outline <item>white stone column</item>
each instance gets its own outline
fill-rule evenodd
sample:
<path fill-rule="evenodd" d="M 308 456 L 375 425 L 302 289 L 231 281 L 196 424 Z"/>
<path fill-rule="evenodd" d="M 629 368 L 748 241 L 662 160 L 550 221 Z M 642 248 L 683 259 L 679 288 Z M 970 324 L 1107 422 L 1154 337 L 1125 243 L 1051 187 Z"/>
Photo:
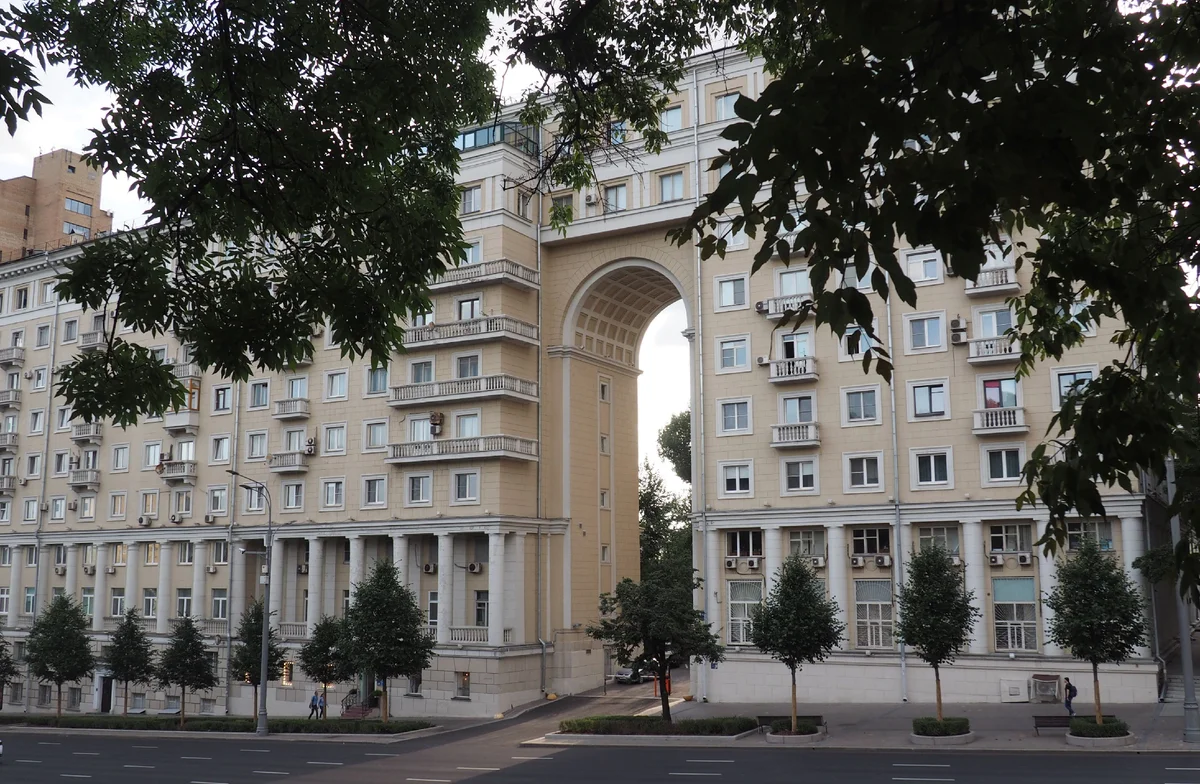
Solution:
<path fill-rule="evenodd" d="M 488 641 L 491 646 L 504 646 L 504 614 L 505 584 L 504 577 L 506 565 L 505 533 L 488 533 L 489 545 L 488 578 Z"/>
<path fill-rule="evenodd" d="M 66 545 L 66 570 L 65 592 L 68 597 L 75 601 L 79 601 L 78 578 L 80 566 L 79 561 L 79 545 L 72 543 Z"/>
<path fill-rule="evenodd" d="M 705 569 L 703 590 L 707 592 L 710 616 L 706 619 L 714 633 L 723 640 L 728 638 L 725 632 L 725 618 L 724 614 L 725 590 L 721 560 L 721 544 L 724 533 L 720 529 L 708 528 L 705 545 Z"/>
<path fill-rule="evenodd" d="M 526 541 L 524 533 L 514 533 L 512 543 L 512 553 L 507 558 L 511 575 L 509 584 L 512 601 L 506 603 L 506 612 L 510 620 L 510 625 L 513 630 L 513 644 L 524 644 L 526 640 L 526 582 L 525 578 L 526 562 Z"/>
<path fill-rule="evenodd" d="M 308 614 L 307 627 L 310 638 L 316 625 L 324 614 L 323 594 L 325 553 L 323 538 L 314 536 L 308 538 L 309 556 L 309 570 L 307 582 L 308 598 Z"/>
<path fill-rule="evenodd" d="M 247 605 L 246 564 L 245 552 L 242 552 L 244 543 L 238 540 L 230 541 L 229 555 L 231 578 L 230 614 L 235 625 L 238 623 Z"/>
<path fill-rule="evenodd" d="M 762 530 L 764 551 L 763 574 L 765 575 L 764 598 L 770 594 L 776 584 L 777 572 L 782 566 L 785 556 L 783 540 L 784 530 L 778 527 L 767 527 Z"/>
<path fill-rule="evenodd" d="M 210 617 L 211 613 L 206 604 L 206 595 L 207 541 L 196 541 L 194 545 L 192 583 L 192 617 L 201 619 Z"/>
<path fill-rule="evenodd" d="M 108 566 L 110 543 L 96 543 L 94 547 L 96 555 L 96 567 L 92 627 L 93 631 L 104 631 L 104 620 L 108 603 Z"/>
<path fill-rule="evenodd" d="M 909 523 L 902 523 L 900 527 L 900 544 L 898 556 L 903 559 L 903 562 L 906 566 L 911 560 L 914 548 L 913 526 Z"/>
<path fill-rule="evenodd" d="M 1120 524 L 1121 532 L 1121 547 L 1123 566 L 1141 593 L 1144 605 L 1149 603 L 1149 596 L 1146 585 L 1141 572 L 1133 566 L 1133 561 L 1145 554 L 1145 542 L 1143 534 L 1142 518 L 1138 517 L 1121 518 Z M 1143 645 L 1137 647 L 1135 655 L 1140 658 L 1149 658 L 1151 654 L 1149 648 Z"/>
<path fill-rule="evenodd" d="M 11 564 L 9 578 L 9 608 L 7 622 L 10 627 L 16 627 L 18 617 L 23 607 L 23 600 L 21 575 L 24 568 L 24 547 L 17 545 L 11 545 L 10 550 Z"/>
<path fill-rule="evenodd" d="M 404 535 L 398 534 L 392 536 L 392 562 L 397 571 L 399 581 L 402 586 L 409 587 L 409 579 L 408 548 L 408 538 Z"/>
<path fill-rule="evenodd" d="M 438 533 L 438 555 L 437 574 L 438 596 L 438 617 L 436 626 L 437 642 L 440 646 L 450 643 L 450 632 L 453 604 L 452 599 L 453 555 L 454 535 L 449 533 Z"/>
<path fill-rule="evenodd" d="M 175 553 L 174 542 L 168 541 L 160 542 L 158 583 L 157 588 L 157 612 L 155 628 L 156 634 L 163 635 L 167 634 L 169 630 L 169 619 L 171 615 L 173 602 L 171 573 L 176 557 Z"/>
<path fill-rule="evenodd" d="M 270 604 L 270 624 L 273 629 L 278 629 L 280 622 L 284 617 L 283 594 L 286 569 L 286 562 L 285 539 L 275 536 L 272 541 L 272 545 L 270 557 L 270 590 L 268 599 Z"/>
<path fill-rule="evenodd" d="M 135 608 L 141 610 L 138 597 L 139 589 L 139 570 L 141 562 L 140 548 L 138 542 L 132 542 L 127 545 L 127 554 L 125 580 L 124 584 L 126 609 Z"/>
<path fill-rule="evenodd" d="M 1049 630 L 1054 614 L 1050 607 L 1044 601 L 1049 595 L 1057 584 L 1057 568 L 1055 556 L 1046 556 L 1039 548 L 1035 548 L 1038 561 L 1040 589 L 1039 603 L 1042 617 L 1042 627 L 1041 631 L 1043 650 L 1043 654 L 1047 656 L 1062 656 L 1062 650 L 1050 640 Z"/>
<path fill-rule="evenodd" d="M 984 550 L 982 524 L 980 520 L 961 521 L 962 529 L 962 559 L 965 566 L 966 588 L 974 593 L 977 606 L 986 612 L 987 598 L 985 571 L 987 560 Z M 988 625 L 983 618 L 976 625 L 968 650 L 971 654 L 986 654 L 988 650 L 987 630 Z"/>
<path fill-rule="evenodd" d="M 38 559 L 36 594 L 36 604 L 39 613 L 49 604 L 50 594 L 50 576 L 54 567 L 54 547 L 50 545 L 41 545 Z"/>
<path fill-rule="evenodd" d="M 840 526 L 831 526 L 826 528 L 826 539 L 828 543 L 828 555 L 826 565 L 826 574 L 829 596 L 838 606 L 838 619 L 847 626 L 845 636 L 836 648 L 839 650 L 849 649 L 849 641 L 853 633 L 848 620 L 850 603 L 847 592 L 847 569 L 848 557 L 845 540 L 845 530 Z"/>
<path fill-rule="evenodd" d="M 348 536 L 350 543 L 350 589 L 352 598 L 356 592 L 357 586 L 364 580 L 365 556 L 365 542 L 362 536 L 358 534 Z"/>

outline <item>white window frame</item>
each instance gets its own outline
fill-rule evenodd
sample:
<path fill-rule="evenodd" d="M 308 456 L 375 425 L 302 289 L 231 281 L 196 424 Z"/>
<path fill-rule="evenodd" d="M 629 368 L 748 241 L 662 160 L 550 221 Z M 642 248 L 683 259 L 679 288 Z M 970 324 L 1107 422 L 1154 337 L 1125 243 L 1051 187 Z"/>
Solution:
<path fill-rule="evenodd" d="M 251 411 L 256 410 L 265 410 L 270 408 L 271 400 L 271 386 L 269 378 L 250 379 L 247 385 L 247 410 Z M 255 405 L 253 402 L 253 388 L 257 385 L 265 385 L 267 390 L 266 399 L 266 403 L 261 405 Z"/>
<path fill-rule="evenodd" d="M 867 337 L 864 330 L 856 324 L 851 324 L 847 326 L 845 333 L 838 338 L 838 362 L 861 362 L 866 352 L 851 354 L 846 352 L 847 340 L 847 336 L 853 331 L 858 331 L 863 333 L 863 337 L 859 340 L 865 340 L 869 343 L 869 348 L 874 354 L 874 349 L 879 348 L 879 344 Z M 878 321 L 873 321 L 872 329 L 878 337 Z"/>
<path fill-rule="evenodd" d="M 437 368 L 436 357 L 432 356 L 427 356 L 410 359 L 407 364 L 406 384 L 427 383 L 432 383 L 436 381 L 437 377 Z M 413 380 L 413 368 L 415 365 L 428 363 L 430 367 L 430 380 L 419 382 Z"/>
<path fill-rule="evenodd" d="M 233 411 L 233 399 L 232 386 L 228 384 L 222 384 L 212 387 L 211 404 L 211 415 L 216 416 L 232 415 Z M 221 409 L 217 409 L 217 401 L 218 391 L 223 389 L 226 394 L 226 400 L 229 404 L 227 408 Z"/>
<path fill-rule="evenodd" d="M 1022 480 L 1019 472 L 1016 478 L 996 480 L 990 478 L 990 465 L 987 453 L 1002 450 L 1018 450 L 1019 465 L 1022 469 L 1027 459 L 1026 446 L 1025 442 L 988 442 L 980 445 L 980 470 L 981 486 L 986 487 L 1011 487 L 1020 484 Z"/>
<path fill-rule="evenodd" d="M 404 506 L 408 508 L 425 507 L 430 507 L 433 503 L 434 488 L 433 486 L 433 471 L 422 471 L 418 472 L 407 472 L 403 474 L 404 480 Z M 422 478 L 428 480 L 428 491 L 427 496 L 424 500 L 413 501 L 411 495 L 411 478 Z"/>
<path fill-rule="evenodd" d="M 903 315 L 903 326 L 905 353 L 909 355 L 915 355 L 937 353 L 942 353 L 948 351 L 947 322 L 946 311 L 925 311 Z M 929 320 L 934 318 L 938 319 L 938 345 L 918 347 L 913 345 L 912 334 L 912 324 L 917 321 Z"/>
<path fill-rule="evenodd" d="M 713 310 L 717 313 L 746 310 L 750 309 L 750 284 L 749 275 L 745 273 L 714 276 L 713 281 Z M 742 280 L 743 286 L 744 302 L 739 305 L 721 305 L 721 287 L 723 283 L 738 281 Z"/>
<path fill-rule="evenodd" d="M 883 451 L 842 452 L 843 494 L 859 494 L 882 493 L 886 492 L 885 464 Z M 856 487 L 851 485 L 851 460 L 863 458 L 874 458 L 877 462 L 877 472 L 878 484 Z"/>
<path fill-rule="evenodd" d="M 754 435 L 754 418 L 753 397 L 735 397 L 733 398 L 720 398 L 716 400 L 716 437 L 722 437 Z M 745 404 L 747 408 L 747 427 L 742 429 L 726 429 L 724 419 L 724 406 L 726 405 Z"/>
<path fill-rule="evenodd" d="M 1056 412 L 1061 408 L 1062 402 L 1059 377 L 1064 374 L 1087 372 L 1091 373 L 1093 383 L 1099 375 L 1099 366 L 1095 364 L 1090 365 L 1067 366 L 1051 368 L 1050 378 L 1051 388 L 1051 397 L 1053 410 Z"/>
<path fill-rule="evenodd" d="M 349 370 L 346 368 L 337 368 L 325 371 L 322 375 L 322 398 L 323 402 L 339 402 L 347 400 L 349 396 Z M 333 376 L 341 374 L 345 380 L 345 387 L 344 394 L 338 396 L 330 395 L 330 380 Z"/>
<path fill-rule="evenodd" d="M 292 512 L 300 512 L 304 510 L 306 492 L 304 481 L 290 481 L 282 483 L 282 488 L 281 492 L 282 500 L 282 508 Z M 299 487 L 299 504 L 288 506 L 288 489 L 291 487 Z"/>
<path fill-rule="evenodd" d="M 763 579 L 742 579 L 726 581 L 726 612 L 727 636 L 728 644 L 732 646 L 752 646 L 752 620 L 755 607 L 759 607 L 766 598 L 766 589 Z M 760 598 L 757 603 L 751 601 L 741 600 L 736 601 L 732 598 L 735 585 L 751 585 L 757 584 Z M 740 615 L 734 616 L 735 606 L 739 611 Z"/>
<path fill-rule="evenodd" d="M 389 362 L 378 368 L 373 368 L 369 362 L 365 366 L 363 372 L 363 398 L 367 399 L 385 397 L 389 394 L 392 382 L 390 374 L 391 368 L 391 363 Z M 384 383 L 382 391 L 376 392 L 370 392 L 370 383 L 372 371 L 382 370 L 384 373 Z"/>
<path fill-rule="evenodd" d="M 929 446 L 927 447 L 911 447 L 909 453 L 910 488 L 913 491 L 949 490 L 955 487 L 953 450 L 952 446 Z M 946 455 L 947 471 L 947 480 L 943 482 L 937 482 L 921 483 L 919 479 L 919 466 L 920 456 L 942 454 Z"/>
<path fill-rule="evenodd" d="M 338 455 L 344 455 L 347 453 L 348 431 L 348 424 L 344 422 L 323 423 L 320 432 L 320 453 L 323 456 Z M 342 429 L 342 449 L 327 450 L 328 436 L 329 430 Z"/>
<path fill-rule="evenodd" d="M 795 264 L 793 265 L 781 265 L 775 270 L 774 279 L 774 292 L 776 297 L 783 297 L 800 296 L 812 299 L 811 275 L 807 264 Z M 798 294 L 783 294 L 782 289 L 782 281 L 786 275 L 796 274 L 806 283 L 804 291 Z"/>
<path fill-rule="evenodd" d="M 911 248 L 902 252 L 902 262 L 904 271 L 915 286 L 926 286 L 939 284 L 944 282 L 945 265 L 942 254 L 931 246 L 923 246 L 915 248 Z M 911 264 L 919 257 L 928 257 L 931 256 L 935 263 L 935 276 L 931 278 L 925 277 L 914 277 L 911 272 Z"/>
<path fill-rule="evenodd" d="M 741 460 L 734 460 L 718 461 L 717 465 L 718 489 L 718 498 L 733 500 L 755 498 L 755 476 L 753 459 L 743 459 Z M 748 467 L 748 491 L 739 491 L 729 492 L 726 488 L 725 468 L 730 467 L 740 467 Z"/>
<path fill-rule="evenodd" d="M 480 505 L 482 498 L 482 470 L 478 467 L 461 467 L 450 470 L 449 494 L 449 505 L 454 506 Z M 472 499 L 456 500 L 457 486 L 457 477 L 464 474 L 474 474 L 476 481 L 476 497 Z"/>
<path fill-rule="evenodd" d="M 44 409 L 34 409 L 30 411 L 29 422 L 29 435 L 39 435 L 44 433 L 46 429 L 46 418 Z"/>
<path fill-rule="evenodd" d="M 448 422 L 443 422 L 443 433 L 445 436 L 447 428 L 453 431 L 450 435 L 451 438 L 481 437 L 484 435 L 482 408 L 452 410 L 447 418 Z M 478 436 L 463 436 L 459 434 L 459 420 L 464 417 L 474 417 L 478 423 L 478 427 L 479 431 Z"/>
<path fill-rule="evenodd" d="M 750 333 L 723 335 L 714 337 L 715 359 L 715 366 L 714 373 L 719 375 L 750 372 L 753 366 L 753 343 Z M 746 363 L 742 365 L 735 365 L 728 368 L 721 367 L 722 349 L 722 343 L 744 340 L 746 348 Z"/>
<path fill-rule="evenodd" d="M 63 323 L 63 331 L 62 344 L 70 344 L 78 342 L 79 330 L 79 319 L 66 319 Z M 68 336 L 67 324 L 75 323 L 75 336 L 70 338 Z"/>
<path fill-rule="evenodd" d="M 386 418 L 381 418 L 364 420 L 362 424 L 362 453 L 379 453 L 387 451 L 390 438 L 390 419 Z M 383 425 L 385 437 L 382 445 L 375 447 L 370 446 L 368 439 L 368 435 L 370 428 L 375 425 Z"/>
<path fill-rule="evenodd" d="M 46 389 L 47 379 L 47 368 L 43 366 L 33 369 L 33 378 L 31 379 L 30 388 L 33 391 L 38 391 Z"/>
<path fill-rule="evenodd" d="M 741 89 L 717 94 L 713 96 L 713 122 L 728 122 L 738 120 L 735 110 L 736 101 L 743 95 Z"/>
<path fill-rule="evenodd" d="M 781 497 L 806 496 L 817 495 L 820 491 L 820 461 L 816 456 L 804 457 L 788 456 L 779 459 L 779 488 Z M 813 478 L 814 486 L 809 489 L 789 490 L 787 486 L 787 467 L 789 463 L 806 463 L 811 463 L 813 468 Z"/>
<path fill-rule="evenodd" d="M 252 430 L 246 432 L 246 454 L 244 460 L 246 462 L 261 462 L 266 460 L 270 452 L 269 439 L 269 431 L 265 430 Z M 251 445 L 254 436 L 262 436 L 264 446 L 263 453 L 257 456 L 252 454 Z"/>
<path fill-rule="evenodd" d="M 107 507 L 108 512 L 107 519 L 112 520 L 126 520 L 128 513 L 128 496 L 127 491 L 109 492 L 109 501 Z M 122 505 L 123 512 L 120 514 L 113 514 L 114 499 L 118 497 L 123 498 Z"/>
<path fill-rule="evenodd" d="M 346 484 L 344 476 L 336 477 L 322 477 L 319 481 L 320 496 L 319 501 L 319 507 L 321 511 L 335 511 L 344 510 L 346 506 Z M 341 501 L 340 505 L 327 505 L 326 502 L 327 485 L 335 482 L 340 482 L 342 486 Z"/>
<path fill-rule="evenodd" d="M 1005 311 L 1009 313 L 1009 322 L 1015 329 L 1017 318 L 1011 306 L 991 304 L 993 305 L 979 305 L 972 308 L 972 337 L 986 339 L 998 339 L 1003 337 L 1009 330 L 996 330 L 997 334 L 993 335 L 985 334 L 983 327 L 983 317 L 988 314 Z"/>
<path fill-rule="evenodd" d="M 229 513 L 230 502 L 228 485 L 209 485 L 206 489 L 205 493 L 207 514 L 214 516 L 227 516 Z M 213 507 L 213 503 L 214 491 L 224 492 L 224 507 L 219 509 Z"/>
<path fill-rule="evenodd" d="M 874 426 L 882 425 L 882 406 L 881 385 L 875 384 L 873 385 L 863 385 L 844 387 L 840 388 L 841 418 L 841 427 L 848 428 Z M 875 418 L 870 420 L 850 420 L 849 395 L 864 392 L 873 392 L 875 401 Z"/>
<path fill-rule="evenodd" d="M 138 490 L 139 504 L 138 512 L 139 516 L 151 519 L 157 519 L 160 512 L 160 491 L 156 490 Z M 153 505 L 153 512 L 148 509 L 148 505 L 147 499 L 154 498 Z"/>
<path fill-rule="evenodd" d="M 976 406 L 977 410 L 983 410 L 985 406 L 985 383 L 991 381 L 1015 379 L 1016 396 L 1015 407 L 1024 409 L 1024 386 L 1023 379 L 1018 376 L 1015 370 L 1011 371 L 1001 373 L 981 374 L 976 376 L 976 389 L 977 397 Z"/>
<path fill-rule="evenodd" d="M 360 480 L 360 509 L 374 509 L 387 508 L 389 503 L 388 477 L 384 474 L 363 475 Z M 382 481 L 382 500 L 373 502 L 368 501 L 367 490 L 367 485 L 368 481 Z"/>
<path fill-rule="evenodd" d="M 116 444 L 111 447 L 110 454 L 110 473 L 126 473 L 129 471 L 131 448 L 127 442 L 122 444 Z M 119 450 L 124 450 L 125 460 L 125 468 L 117 468 L 115 457 Z"/>
<path fill-rule="evenodd" d="M 660 172 L 656 178 L 658 186 L 658 203 L 663 204 L 677 203 L 686 199 L 687 185 L 684 171 L 681 169 L 672 171 Z M 679 184 L 678 192 L 676 196 L 672 187 L 672 195 L 668 198 L 666 185 L 668 181 L 673 185 L 676 181 L 676 177 Z"/>
<path fill-rule="evenodd" d="M 232 438 L 230 434 L 226 433 L 213 434 L 210 438 L 210 446 L 208 452 L 208 465 L 224 465 L 230 463 L 232 452 Z M 216 457 L 217 452 L 216 447 L 219 439 L 224 439 L 226 446 L 226 454 L 224 458 L 220 458 Z"/>
<path fill-rule="evenodd" d="M 943 421 L 951 419 L 951 401 L 950 380 L 948 377 L 917 379 L 906 380 L 905 386 L 907 422 Z M 915 390 L 919 387 L 931 386 L 938 384 L 943 386 L 944 411 L 941 415 L 918 416 L 916 412 L 916 405 Z"/>

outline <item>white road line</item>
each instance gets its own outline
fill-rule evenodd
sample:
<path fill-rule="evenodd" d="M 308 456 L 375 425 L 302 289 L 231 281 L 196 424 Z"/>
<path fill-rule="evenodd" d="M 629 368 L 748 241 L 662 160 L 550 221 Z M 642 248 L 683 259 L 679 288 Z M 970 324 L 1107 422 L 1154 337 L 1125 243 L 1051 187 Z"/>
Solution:
<path fill-rule="evenodd" d="M 339 762 L 310 761 L 305 764 L 313 765 L 336 766 L 341 766 L 345 763 Z"/>
<path fill-rule="evenodd" d="M 42 760 L 18 759 L 12 760 L 17 763 L 36 764 L 41 764 Z"/>
<path fill-rule="evenodd" d="M 407 778 L 406 781 L 415 782 L 427 782 L 437 784 L 450 784 L 451 780 L 447 779 L 414 778 Z"/>
<path fill-rule="evenodd" d="M 1168 767 L 1164 770 L 1175 771 L 1200 771 L 1200 768 L 1194 767 Z"/>
<path fill-rule="evenodd" d="M 72 754 L 75 756 L 99 756 L 99 752 L 73 752 Z"/>
<path fill-rule="evenodd" d="M 203 760 L 207 761 L 212 759 L 211 757 L 203 756 L 181 756 L 180 759 L 185 760 Z"/>
<path fill-rule="evenodd" d="M 91 775 L 87 774 L 68 774 L 64 773 L 59 775 L 60 777 L 73 778 L 91 778 Z"/>
<path fill-rule="evenodd" d="M 197 780 L 195 781 L 191 781 L 190 784 L 226 784 L 225 782 L 221 782 L 203 781 Z"/>
<path fill-rule="evenodd" d="M 686 762 L 689 763 L 734 763 L 736 760 L 728 759 L 687 759 Z"/>
<path fill-rule="evenodd" d="M 57 742 L 39 742 L 38 745 L 42 745 L 55 746 L 61 745 L 61 743 Z"/>
<path fill-rule="evenodd" d="M 718 777 L 723 775 L 719 773 L 699 772 L 671 772 L 667 775 L 676 776 L 709 777 Z"/>
<path fill-rule="evenodd" d="M 908 777 L 892 777 L 893 782 L 894 781 L 925 782 L 953 782 L 956 780 L 952 778 L 930 778 Z"/>
<path fill-rule="evenodd" d="M 394 757 L 399 756 L 398 754 L 390 753 L 366 753 L 365 756 L 382 757 Z"/>
<path fill-rule="evenodd" d="M 132 748 L 139 749 L 157 749 L 157 746 L 139 745 L 133 745 Z"/>
<path fill-rule="evenodd" d="M 256 770 L 252 772 L 256 774 L 267 775 L 291 775 L 287 772 L 276 771 L 260 770 Z"/>
<path fill-rule="evenodd" d="M 502 769 L 495 767 L 474 767 L 458 766 L 457 770 L 469 771 L 492 772 L 500 771 Z"/>
<path fill-rule="evenodd" d="M 950 768 L 949 764 L 919 763 L 893 763 L 893 767 L 920 767 L 943 768 Z"/>
<path fill-rule="evenodd" d="M 517 760 L 552 760 L 555 758 L 552 756 L 513 756 L 512 759 Z"/>
<path fill-rule="evenodd" d="M 268 753 L 271 751 L 268 749 L 240 749 L 241 752 L 256 753 Z"/>

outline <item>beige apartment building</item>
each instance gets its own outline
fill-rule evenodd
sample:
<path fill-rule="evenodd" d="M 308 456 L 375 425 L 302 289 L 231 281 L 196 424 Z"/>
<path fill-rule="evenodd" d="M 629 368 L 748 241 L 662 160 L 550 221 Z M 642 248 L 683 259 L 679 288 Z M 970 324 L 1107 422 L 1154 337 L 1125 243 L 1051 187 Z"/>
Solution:
<path fill-rule="evenodd" d="M 100 209 L 101 173 L 84 162 L 81 154 L 61 149 L 34 158 L 32 175 L 0 180 L 0 263 L 14 261 L 34 252 L 49 251 L 86 241 L 112 230 L 112 213 Z"/>
<path fill-rule="evenodd" d="M 876 300 L 879 333 L 896 361 L 893 386 L 861 370 L 861 336 L 779 328 L 780 315 L 810 288 L 803 260 L 770 264 L 751 277 L 749 242 L 731 236 L 728 257 L 701 262 L 694 247 L 669 245 L 664 232 L 683 221 L 718 175 L 707 170 L 738 94 L 758 95 L 766 79 L 758 62 L 734 55 L 699 60 L 662 118 L 672 143 L 659 155 L 603 166 L 598 190 L 528 194 L 517 188 L 541 139 L 511 124 L 463 133 L 462 212 L 470 259 L 433 284 L 433 311 L 411 318 L 406 350 L 382 370 L 344 360 L 325 330 L 314 330 L 314 355 L 304 366 L 235 383 L 202 373 L 172 336 L 126 335 L 158 350 L 192 391 L 189 408 L 124 429 L 76 421 L 51 392 L 55 368 L 74 354 L 98 349 L 106 317 L 55 298 L 51 277 L 77 247 L 0 266 L 0 598 L 6 636 L 19 646 L 42 602 L 65 590 L 90 612 L 99 649 L 125 607 L 137 607 L 156 641 L 183 615 L 199 617 L 223 673 L 221 683 L 188 711 L 251 713 L 251 691 L 223 675 L 232 625 L 260 585 L 267 518 L 275 529 L 270 603 L 289 654 L 284 676 L 268 690 L 270 712 L 304 714 L 313 686 L 292 663 L 317 618 L 342 615 L 358 581 L 377 560 L 391 560 L 426 611 L 438 646 L 431 670 L 390 688 L 393 714 L 489 715 L 552 694 L 600 686 L 608 663 L 604 649 L 584 635 L 601 594 L 637 571 L 637 384 L 639 343 L 649 322 L 669 303 L 685 302 L 692 374 L 676 406 L 693 405 L 695 560 L 704 582 L 695 599 L 729 650 L 724 664 L 693 668 L 692 693 L 715 702 L 776 701 L 787 671 L 749 645 L 749 618 L 788 552 L 809 558 L 848 622 L 848 638 L 828 662 L 805 670 L 801 699 L 883 702 L 932 699 L 931 675 L 894 637 L 895 596 L 908 552 L 935 542 L 953 550 L 984 614 L 968 652 L 942 676 L 947 701 L 1034 700 L 1082 668 L 1049 643 L 1042 597 L 1055 581 L 1054 562 L 1032 548 L 1046 521 L 1040 508 L 1016 510 L 1020 465 L 1044 433 L 1059 397 L 1115 356 L 1104 324 L 1070 357 L 1018 380 L 1008 298 L 1028 281 L 999 250 L 975 283 L 951 276 L 935 251 L 905 250 L 909 273 L 920 288 L 918 309 Z M 1163 536 L 1154 498 L 1116 492 L 1106 499 L 1110 520 L 1071 522 L 1071 543 L 1094 537 L 1127 565 Z M 1124 667 L 1104 669 L 1107 700 L 1152 701 L 1170 613 L 1156 612 L 1153 645 Z M 73 710 L 120 710 L 119 694 L 103 670 L 68 693 Z M 47 708 L 49 689 L 29 681 L 11 686 L 3 710 Z M 130 691 L 134 710 L 173 709 L 178 697 L 138 687 Z M 563 234 L 545 225 L 553 202 L 571 205 L 576 219 Z M 229 470 L 267 483 L 269 496 L 241 487 Z M 639 141 L 615 126 L 614 137 L 636 153 Z M 338 684 L 330 713 L 351 685 Z"/>

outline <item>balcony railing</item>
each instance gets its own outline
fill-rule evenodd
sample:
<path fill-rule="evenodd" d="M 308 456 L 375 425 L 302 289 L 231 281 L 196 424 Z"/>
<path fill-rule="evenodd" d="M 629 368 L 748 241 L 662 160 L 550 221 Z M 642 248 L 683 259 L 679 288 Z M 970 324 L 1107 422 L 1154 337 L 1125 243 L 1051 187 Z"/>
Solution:
<path fill-rule="evenodd" d="M 492 280 L 501 280 L 512 283 L 523 288 L 537 288 L 540 283 L 540 275 L 538 271 L 508 259 L 500 259 L 472 264 L 464 264 L 447 270 L 442 277 L 430 284 L 430 290 L 443 290 L 474 285 Z"/>
<path fill-rule="evenodd" d="M 71 438 L 74 441 L 100 443 L 102 435 L 102 423 L 96 422 L 91 423 L 79 423 L 72 425 Z"/>
<path fill-rule="evenodd" d="M 816 369 L 816 357 L 805 357 L 774 360 L 770 360 L 770 381 L 774 383 L 782 383 L 808 381 L 814 381 L 819 379 Z"/>
<path fill-rule="evenodd" d="M 450 631 L 450 643 L 489 643 L 488 626 L 451 626 Z M 504 633 L 504 643 L 512 642 L 513 632 L 512 628 L 505 628 Z"/>
<path fill-rule="evenodd" d="M 282 473 L 297 472 L 307 472 L 309 454 L 302 451 L 292 451 L 272 454 L 269 458 L 268 465 L 269 471 Z"/>
<path fill-rule="evenodd" d="M 978 338 L 969 341 L 969 354 L 968 361 L 973 364 L 982 364 L 1017 361 L 1020 357 L 1020 345 L 1014 338 L 1007 336 L 1000 337 Z"/>
<path fill-rule="evenodd" d="M 975 434 L 1010 433 L 1027 432 L 1030 427 L 1026 424 L 1024 407 L 1009 407 L 1005 408 L 991 408 L 974 411 L 974 430 Z"/>
<path fill-rule="evenodd" d="M 8 389 L 4 390 L 0 390 L 0 407 L 15 407 L 20 405 L 21 401 L 21 391 L 18 389 Z"/>
<path fill-rule="evenodd" d="M 5 432 L 0 434 L 0 449 L 15 450 L 19 447 L 19 434 L 14 432 Z"/>
<path fill-rule="evenodd" d="M 14 493 L 17 485 L 17 477 L 13 475 L 0 475 L 0 493 L 10 495 Z"/>
<path fill-rule="evenodd" d="M 106 343 L 106 336 L 105 332 L 98 330 L 80 333 L 79 350 L 84 353 L 98 350 L 104 347 Z"/>
<path fill-rule="evenodd" d="M 9 347 L 7 348 L 0 348 L 0 365 L 10 365 L 19 366 L 23 364 L 25 357 L 25 349 L 22 347 Z"/>
<path fill-rule="evenodd" d="M 95 488 L 99 486 L 100 482 L 100 471 L 97 469 L 76 469 L 69 472 L 68 483 L 71 487 L 78 488 Z"/>
<path fill-rule="evenodd" d="M 292 640 L 307 639 L 308 635 L 308 624 L 304 622 L 279 622 L 279 629 L 281 637 L 286 640 Z"/>
<path fill-rule="evenodd" d="M 169 432 L 177 432 L 194 433 L 198 431 L 200 418 L 200 412 L 188 409 L 168 412 L 163 416 L 163 428 Z"/>
<path fill-rule="evenodd" d="M 966 281 L 965 292 L 968 296 L 985 296 L 1009 293 L 1015 293 L 1020 290 L 1020 286 L 1015 267 L 1010 266 L 981 269 L 975 281 Z"/>
<path fill-rule="evenodd" d="M 174 461 L 165 461 L 161 463 L 162 469 L 161 476 L 168 481 L 178 481 L 193 480 L 197 477 L 198 465 L 195 461 L 187 460 L 178 460 Z"/>
<path fill-rule="evenodd" d="M 305 398 L 290 398 L 281 400 L 275 401 L 274 406 L 273 417 L 280 420 L 297 419 L 307 419 L 310 415 L 311 407 L 309 399 Z"/>
<path fill-rule="evenodd" d="M 202 374 L 199 365 L 189 362 L 176 364 L 172 366 L 172 374 L 175 379 L 184 380 L 195 378 L 199 378 Z"/>
<path fill-rule="evenodd" d="M 388 463 L 404 463 L 434 460 L 454 460 L 493 457 L 506 457 L 536 461 L 538 453 L 536 440 L 506 435 L 490 435 L 474 437 L 432 440 L 389 445 Z"/>
<path fill-rule="evenodd" d="M 782 424 L 772 425 L 772 447 L 795 447 L 818 446 L 820 442 L 819 437 L 819 431 L 817 423 L 796 423 L 792 424 Z"/>
<path fill-rule="evenodd" d="M 476 338 L 508 338 L 531 342 L 537 342 L 539 333 L 537 326 L 509 316 L 499 315 L 441 324 L 434 324 L 409 329 L 405 337 L 404 344 L 410 346 L 441 341 L 463 342 Z"/>
<path fill-rule="evenodd" d="M 811 293 L 806 292 L 799 294 L 772 298 L 756 303 L 756 310 L 770 319 L 780 319 L 788 312 L 799 312 L 804 302 L 812 299 Z"/>
<path fill-rule="evenodd" d="M 437 382 L 420 383 L 391 387 L 390 405 L 401 406 L 425 403 L 436 400 L 483 397 L 512 397 L 532 401 L 536 401 L 538 394 L 538 385 L 534 382 L 508 375 L 501 374 Z"/>
<path fill-rule="evenodd" d="M 228 631 L 228 622 L 224 619 L 198 618 L 192 618 L 195 624 L 202 634 L 209 636 L 224 634 Z M 183 619 L 179 618 L 170 618 L 169 625 L 171 630 L 177 629 Z"/>

